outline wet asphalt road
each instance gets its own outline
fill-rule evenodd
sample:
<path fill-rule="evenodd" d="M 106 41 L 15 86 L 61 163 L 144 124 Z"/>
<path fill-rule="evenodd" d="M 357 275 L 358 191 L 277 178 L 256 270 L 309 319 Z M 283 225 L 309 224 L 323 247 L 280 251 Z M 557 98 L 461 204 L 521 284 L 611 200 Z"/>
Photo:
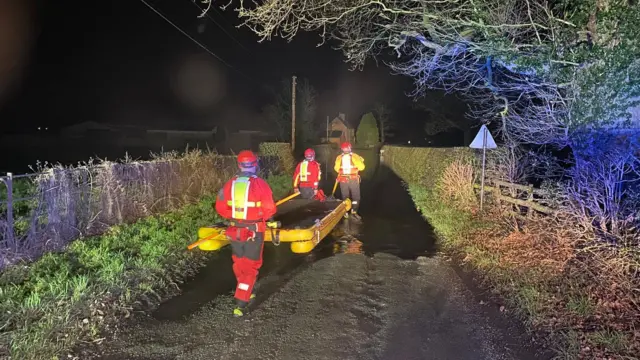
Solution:
<path fill-rule="evenodd" d="M 410 199 L 397 178 L 389 174 L 374 185 L 365 194 L 385 194 L 377 197 L 369 196 L 362 203 L 363 224 L 345 222 L 311 254 L 301 256 L 291 255 L 287 247 L 274 248 L 269 245 L 265 253 L 265 267 L 258 284 L 258 296 L 249 315 L 239 319 L 231 317 L 233 280 L 228 255 L 223 250 L 215 260 L 215 271 L 208 270 L 185 287 L 185 293 L 163 304 L 156 313 L 127 324 L 110 340 L 97 350 L 103 359 L 400 359 L 538 359 L 547 357 L 534 354 L 529 339 L 517 325 L 490 306 L 482 305 L 449 263 L 436 254 L 433 231 L 414 209 Z"/>

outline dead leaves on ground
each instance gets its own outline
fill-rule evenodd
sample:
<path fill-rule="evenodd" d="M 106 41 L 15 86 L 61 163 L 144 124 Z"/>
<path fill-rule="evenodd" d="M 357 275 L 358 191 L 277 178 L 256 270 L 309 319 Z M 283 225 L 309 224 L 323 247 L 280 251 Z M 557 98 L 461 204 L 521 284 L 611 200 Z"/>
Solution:
<path fill-rule="evenodd" d="M 573 348 L 575 357 L 606 359 L 640 354 L 640 329 L 640 305 L 640 278 L 637 265 L 640 261 L 640 253 L 619 252 L 609 246 L 591 245 L 585 248 L 585 240 L 570 239 L 565 230 L 556 223 L 541 218 L 526 224 L 522 231 L 506 231 L 492 227 L 480 229 L 469 235 L 461 244 L 465 251 L 463 262 L 469 263 L 486 272 L 490 282 L 507 298 L 522 308 L 530 317 L 527 321 L 539 330 L 554 333 L 575 333 L 567 347 Z"/>

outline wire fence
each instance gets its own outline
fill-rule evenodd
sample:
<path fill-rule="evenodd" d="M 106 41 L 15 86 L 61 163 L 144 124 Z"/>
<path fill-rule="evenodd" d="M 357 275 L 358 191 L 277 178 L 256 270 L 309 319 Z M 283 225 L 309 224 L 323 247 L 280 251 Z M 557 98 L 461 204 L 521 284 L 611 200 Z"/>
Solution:
<path fill-rule="evenodd" d="M 21 260 L 33 261 L 46 252 L 61 250 L 70 242 L 78 238 L 99 235 L 113 225 L 133 222 L 143 217 L 168 211 L 197 201 L 204 196 L 214 194 L 237 170 L 235 157 L 195 151 L 181 156 L 168 156 L 150 161 L 120 163 L 106 162 L 86 166 L 50 168 L 38 173 L 19 175 L 8 174 L 0 177 L 0 259 L 0 270 Z M 278 172 L 281 166 L 277 157 L 261 157 L 261 175 Z"/>

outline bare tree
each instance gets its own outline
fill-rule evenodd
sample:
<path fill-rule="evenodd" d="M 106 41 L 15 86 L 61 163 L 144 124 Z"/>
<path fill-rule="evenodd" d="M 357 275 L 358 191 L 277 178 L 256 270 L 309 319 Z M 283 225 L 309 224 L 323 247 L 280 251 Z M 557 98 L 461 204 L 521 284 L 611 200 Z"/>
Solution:
<path fill-rule="evenodd" d="M 527 156 L 528 155 L 523 149 L 512 144 L 504 144 L 507 145 L 493 150 L 488 154 L 486 167 L 487 177 L 492 179 L 505 181 L 513 183 L 521 183 L 527 180 L 533 170 L 530 166 Z"/>
<path fill-rule="evenodd" d="M 331 38 L 354 68 L 362 68 L 367 58 L 377 59 L 388 53 L 395 53 L 400 61 L 388 64 L 396 73 L 412 76 L 416 85 L 414 96 L 419 96 L 427 89 L 438 89 L 458 93 L 474 105 L 469 118 L 485 122 L 498 120 L 502 134 L 511 141 L 538 144 L 570 145 L 570 134 L 584 127 L 615 123 L 622 118 L 629 118 L 628 109 L 639 99 L 640 91 L 629 79 L 640 64 L 631 54 L 640 50 L 640 45 L 632 45 L 627 49 L 616 49 L 626 36 L 633 42 L 632 30 L 636 28 L 640 11 L 630 3 L 603 1 L 576 9 L 573 2 L 556 3 L 543 0 L 494 0 L 472 1 L 437 0 L 337 0 L 329 2 L 318 0 L 247 2 L 241 0 L 236 9 L 245 26 L 257 34 L 261 42 L 277 35 L 290 41 L 300 30 L 319 32 L 321 44 Z M 590 53 L 589 46 L 594 44 L 609 49 L 619 57 L 608 57 Z M 612 26 L 597 26 L 599 20 Z M 607 80 L 606 88 L 600 83 L 598 79 Z M 590 105 L 599 108 L 590 111 Z"/>
<path fill-rule="evenodd" d="M 395 124 L 391 117 L 391 112 L 389 108 L 385 104 L 381 103 L 376 103 L 373 108 L 373 111 L 379 123 L 380 135 L 380 140 L 384 143 L 387 138 L 394 136 Z"/>
<path fill-rule="evenodd" d="M 279 141 L 287 141 L 290 139 L 291 129 L 291 97 L 290 92 L 291 87 L 287 79 L 285 79 L 280 82 L 279 87 L 275 88 L 269 88 L 266 90 L 272 94 L 272 102 L 265 106 L 262 110 L 265 118 L 269 124 L 275 130 Z"/>
<path fill-rule="evenodd" d="M 455 92 L 472 106 L 467 118 L 485 123 L 496 121 L 504 141 L 515 146 L 522 144 L 569 146 L 574 154 L 576 170 L 598 167 L 601 162 L 626 169 L 638 167 L 638 160 L 625 149 L 609 152 L 619 158 L 604 160 L 607 154 L 592 156 L 589 149 L 579 146 L 585 136 L 596 140 L 603 129 L 619 128 L 632 129 L 638 137 L 638 124 L 630 123 L 632 109 L 640 103 L 640 89 L 638 85 L 640 42 L 636 41 L 640 10 L 635 1 L 599 1 L 579 0 L 556 2 L 544 0 L 494 0 L 472 1 L 438 0 L 294 0 L 255 2 L 241 0 L 236 9 L 245 26 L 257 34 L 261 42 L 277 35 L 290 41 L 300 30 L 319 32 L 321 45 L 329 39 L 335 42 L 353 68 L 361 68 L 369 58 L 378 59 L 389 53 L 397 56 L 396 62 L 386 63 L 395 73 L 410 76 L 415 81 L 415 90 L 411 95 L 418 99 L 428 89 L 439 89 L 450 93 Z M 595 176 L 586 170 L 572 177 L 587 176 L 585 183 L 597 183 Z M 624 176 L 638 175 L 632 171 Z"/>
<path fill-rule="evenodd" d="M 597 137 L 587 136 L 582 137 L 580 156 L 575 159 L 575 166 L 570 169 L 571 179 L 564 187 L 571 213 L 578 216 L 579 220 L 587 227 L 595 226 L 604 235 L 623 236 L 625 231 L 635 228 L 640 221 L 640 214 L 637 209 L 640 204 L 640 193 L 637 186 L 640 181 L 640 160 L 638 156 L 638 149 L 640 145 L 640 136 L 621 137 L 601 134 Z M 633 237 L 635 245 L 639 244 L 636 233 Z"/>
<path fill-rule="evenodd" d="M 318 142 L 319 138 L 318 134 L 320 130 L 319 123 L 316 118 L 317 112 L 317 92 L 307 79 L 303 79 L 300 83 L 298 89 L 298 93 L 296 102 L 297 106 L 297 113 L 298 123 L 296 132 L 297 132 L 300 144 L 307 146 Z"/>
<path fill-rule="evenodd" d="M 543 77 L 545 72 L 525 66 L 519 66 L 510 59 L 511 54 L 531 51 L 551 56 L 556 39 L 555 30 L 566 25 L 564 21 L 555 17 L 546 2 L 539 0 L 518 1 L 514 0 L 492 0 L 480 2 L 461 2 L 430 0 L 408 1 L 353 1 L 339 0 L 328 3 L 319 0 L 269 1 L 249 9 L 242 1 L 238 9 L 244 25 L 256 33 L 262 41 L 277 35 L 289 40 L 300 30 L 319 31 L 322 43 L 327 39 L 334 39 L 354 68 L 362 67 L 368 57 L 376 57 L 390 49 L 402 58 L 401 62 L 389 64 L 394 71 L 414 78 L 416 85 L 414 96 L 421 96 L 427 88 L 457 92 L 475 104 L 470 118 L 486 121 L 497 120 L 504 122 L 500 127 L 505 135 L 522 142 L 567 144 L 566 100 L 558 86 Z M 498 112 L 506 110 L 506 116 L 497 117 Z"/>
<path fill-rule="evenodd" d="M 464 134 L 464 140 L 465 144 L 470 143 L 471 129 L 473 122 L 466 117 L 468 106 L 462 101 L 453 96 L 443 94 L 439 92 L 431 92 L 415 101 L 414 108 L 427 113 L 428 117 L 425 123 L 424 129 L 427 135 L 432 136 L 454 129 L 461 130 Z"/>
<path fill-rule="evenodd" d="M 318 129 L 318 124 L 316 120 L 317 104 L 316 106 L 317 95 L 316 91 L 307 79 L 301 79 L 298 84 L 297 88 L 296 111 L 297 123 L 296 133 L 297 137 L 302 143 L 307 144 L 313 141 L 317 135 Z M 263 108 L 263 113 L 268 122 L 276 131 L 279 141 L 289 141 L 291 134 L 291 84 L 289 79 L 283 79 L 277 89 L 269 89 L 274 101 Z"/>

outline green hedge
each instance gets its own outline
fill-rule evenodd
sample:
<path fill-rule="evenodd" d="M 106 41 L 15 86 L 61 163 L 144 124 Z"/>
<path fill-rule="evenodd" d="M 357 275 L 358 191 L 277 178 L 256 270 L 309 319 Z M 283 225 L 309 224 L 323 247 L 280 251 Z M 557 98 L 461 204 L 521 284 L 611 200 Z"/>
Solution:
<path fill-rule="evenodd" d="M 430 188 L 435 186 L 447 166 L 457 159 L 463 158 L 473 162 L 474 156 L 473 150 L 466 148 L 426 148 L 391 146 L 383 146 L 383 151 L 384 163 L 388 166 L 401 178 L 409 185 L 422 185 Z"/>
<path fill-rule="evenodd" d="M 288 174 L 292 174 L 296 166 L 296 162 L 293 156 L 291 149 L 291 145 L 287 143 L 265 142 L 267 143 L 261 143 L 259 147 L 259 154 L 262 156 L 277 156 L 280 160 L 284 172 Z"/>

